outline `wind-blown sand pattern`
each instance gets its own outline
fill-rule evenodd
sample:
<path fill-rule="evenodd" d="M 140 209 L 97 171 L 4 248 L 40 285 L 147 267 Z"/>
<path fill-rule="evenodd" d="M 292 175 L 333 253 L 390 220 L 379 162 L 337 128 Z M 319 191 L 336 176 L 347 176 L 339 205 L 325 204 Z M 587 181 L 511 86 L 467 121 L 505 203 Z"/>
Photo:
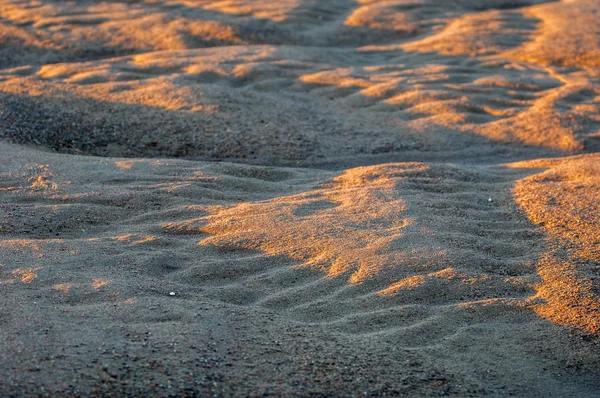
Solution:
<path fill-rule="evenodd" d="M 600 389 L 599 181 L 600 105 L 600 3 L 594 0 L 452 0 L 268 0 L 4 1 L 0 3 L 0 395 L 5 396 L 430 396 L 598 396 Z"/>

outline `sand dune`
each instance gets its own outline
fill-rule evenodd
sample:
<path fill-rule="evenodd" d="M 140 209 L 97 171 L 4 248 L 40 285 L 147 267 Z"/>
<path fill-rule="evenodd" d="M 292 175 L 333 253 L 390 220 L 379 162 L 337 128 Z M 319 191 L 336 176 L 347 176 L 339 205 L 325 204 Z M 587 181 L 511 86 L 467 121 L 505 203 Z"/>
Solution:
<path fill-rule="evenodd" d="M 3 0 L 0 5 L 0 297 L 0 395 L 297 396 L 597 396 L 600 389 L 598 359 L 600 324 L 598 220 L 600 121 L 598 1 L 588 0 L 540 1 L 327 0 L 258 1 L 254 0 L 31 1 Z"/>

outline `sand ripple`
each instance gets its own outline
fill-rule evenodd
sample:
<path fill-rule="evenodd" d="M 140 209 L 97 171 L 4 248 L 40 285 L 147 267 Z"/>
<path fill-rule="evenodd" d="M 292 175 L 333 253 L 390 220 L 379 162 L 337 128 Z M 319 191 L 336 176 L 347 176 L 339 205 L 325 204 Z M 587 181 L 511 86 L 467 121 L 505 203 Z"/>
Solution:
<path fill-rule="evenodd" d="M 38 1 L 0 0 L 0 236 L 0 396 L 40 395 L 274 396 L 428 396 L 597 396 L 600 390 L 598 356 L 600 309 L 598 213 L 600 127 L 600 3 L 595 0 L 326 0 L 242 0 Z"/>

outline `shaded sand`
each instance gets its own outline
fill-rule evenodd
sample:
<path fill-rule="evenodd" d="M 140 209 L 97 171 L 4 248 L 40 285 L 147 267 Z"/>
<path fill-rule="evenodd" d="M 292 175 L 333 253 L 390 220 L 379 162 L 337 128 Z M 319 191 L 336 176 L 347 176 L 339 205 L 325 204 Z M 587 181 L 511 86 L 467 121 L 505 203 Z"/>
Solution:
<path fill-rule="evenodd" d="M 591 0 L 550 1 L 316 0 L 259 1 L 255 0 L 30 1 L 0 0 L 0 277 L 0 395 L 5 396 L 440 396 L 595 397 L 600 391 L 599 349 L 600 313 L 598 212 L 600 127 L 599 2 Z"/>

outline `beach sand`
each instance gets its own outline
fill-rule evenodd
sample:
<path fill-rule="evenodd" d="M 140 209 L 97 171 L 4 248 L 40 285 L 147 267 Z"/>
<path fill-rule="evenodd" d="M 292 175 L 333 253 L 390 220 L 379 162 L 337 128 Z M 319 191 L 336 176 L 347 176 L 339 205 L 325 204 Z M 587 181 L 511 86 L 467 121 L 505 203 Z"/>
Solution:
<path fill-rule="evenodd" d="M 257 0 L 0 1 L 0 396 L 459 396 L 594 397 L 600 395 L 600 214 L 600 33 L 598 1 L 418 0 Z"/>

